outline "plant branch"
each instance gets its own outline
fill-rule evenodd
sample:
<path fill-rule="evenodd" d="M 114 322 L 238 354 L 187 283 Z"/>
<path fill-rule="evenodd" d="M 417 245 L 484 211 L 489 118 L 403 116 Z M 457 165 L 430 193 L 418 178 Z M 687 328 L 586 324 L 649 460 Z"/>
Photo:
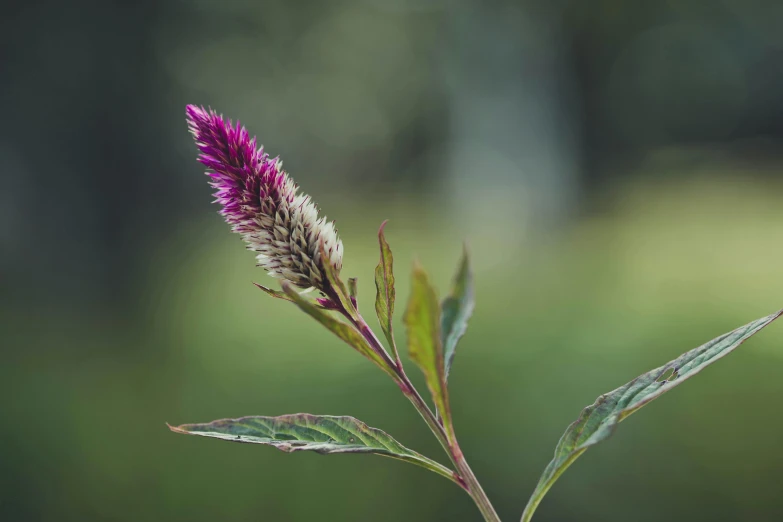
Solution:
<path fill-rule="evenodd" d="M 464 484 L 464 488 L 471 497 L 487 522 L 501 522 L 491 503 L 465 458 L 458 444 L 452 428 L 447 432 L 442 423 L 438 421 L 435 415 L 411 382 L 405 373 L 398 355 L 394 363 L 374 333 L 357 311 L 358 319 L 352 322 L 374 350 L 387 360 L 396 373 L 395 381 L 405 395 L 417 410 L 449 456 L 456 468 L 459 478 Z M 349 315 L 344 314 L 350 319 Z"/>
<path fill-rule="evenodd" d="M 441 423 L 437 421 L 435 415 L 409 380 L 407 376 L 402 372 L 401 388 L 406 396 L 418 411 L 449 455 L 460 476 L 467 486 L 466 490 L 473 499 L 484 518 L 488 522 L 500 522 L 500 519 L 474 473 L 467 462 L 460 448 L 453 432 L 448 434 Z"/>

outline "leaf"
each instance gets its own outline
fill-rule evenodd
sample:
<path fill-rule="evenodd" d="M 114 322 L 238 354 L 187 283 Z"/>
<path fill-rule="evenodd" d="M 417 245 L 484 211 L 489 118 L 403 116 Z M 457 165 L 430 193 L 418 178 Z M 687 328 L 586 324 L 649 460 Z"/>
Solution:
<path fill-rule="evenodd" d="M 264 286 L 254 282 L 253 284 L 260 289 L 269 295 L 276 298 L 290 302 L 294 302 L 288 295 L 283 292 L 277 291 Z M 329 310 L 336 310 L 338 309 L 337 305 L 336 305 L 327 298 L 317 298 L 316 300 L 318 308 Z"/>
<path fill-rule="evenodd" d="M 453 282 L 451 294 L 443 300 L 441 307 L 441 329 L 445 368 L 444 373 L 447 380 L 454 359 L 457 343 L 464 334 L 467 328 L 467 324 L 474 310 L 475 304 L 472 272 L 470 266 L 468 251 L 464 247 L 461 263 Z"/>
<path fill-rule="evenodd" d="M 449 437 L 453 436 L 451 421 L 451 415 L 444 371 L 445 371 L 440 331 L 440 309 L 438 300 L 434 290 L 430 284 L 426 272 L 417 264 L 413 268 L 412 281 L 412 289 L 404 319 L 407 329 L 410 357 L 419 366 L 423 373 L 437 410 L 443 418 L 444 426 Z"/>
<path fill-rule="evenodd" d="M 276 298 L 288 301 L 292 301 L 292 299 L 288 297 L 285 293 L 271 289 L 269 288 L 254 282 L 253 284 L 260 289 L 269 295 Z"/>
<path fill-rule="evenodd" d="M 355 307 L 349 296 L 347 288 L 330 262 L 326 261 L 322 263 L 325 274 L 330 287 L 334 292 L 343 308 L 354 321 L 358 321 L 358 315 Z M 330 259 L 325 250 L 325 245 L 322 240 L 319 246 L 320 250 L 321 259 L 326 260 Z"/>
<path fill-rule="evenodd" d="M 374 351 L 369 344 L 359 332 L 351 325 L 336 319 L 317 305 L 302 297 L 290 283 L 284 280 L 281 284 L 284 291 L 299 308 L 319 322 L 360 353 L 373 362 L 390 375 L 395 376 L 392 370 L 381 355 Z"/>
<path fill-rule="evenodd" d="M 397 348 L 393 335 L 392 320 L 394 309 L 396 293 L 394 285 L 393 264 L 393 258 L 391 250 L 384 236 L 384 229 L 388 220 L 382 223 L 378 233 L 380 249 L 380 260 L 375 270 L 376 297 L 375 306 L 376 314 L 384 334 L 393 352 L 395 359 L 399 360 Z"/>
<path fill-rule="evenodd" d="M 418 453 L 403 446 L 388 434 L 349 416 L 319 416 L 308 414 L 295 414 L 275 417 L 251 416 L 234 419 L 224 419 L 202 424 L 187 424 L 179 426 L 168 426 L 173 432 L 214 438 L 243 443 L 252 443 L 272 446 L 284 452 L 311 451 L 321 454 L 342 453 L 370 453 L 385 456 L 414 464 L 439 474 L 461 485 L 455 474 L 448 468 Z"/>
<path fill-rule="evenodd" d="M 358 279 L 354 277 L 348 279 L 348 289 L 349 295 L 354 305 L 354 306 L 358 308 Z"/>
<path fill-rule="evenodd" d="M 543 497 L 563 472 L 588 448 L 608 438 L 616 428 L 617 424 L 656 398 L 698 373 L 709 365 L 730 353 L 745 341 L 781 315 L 783 309 L 773 314 L 736 329 L 684 354 L 664 365 L 640 376 L 625 385 L 599 397 L 594 404 L 585 408 L 577 420 L 569 426 L 557 445 L 554 457 L 545 470 L 523 513 L 522 522 L 528 522 Z"/>

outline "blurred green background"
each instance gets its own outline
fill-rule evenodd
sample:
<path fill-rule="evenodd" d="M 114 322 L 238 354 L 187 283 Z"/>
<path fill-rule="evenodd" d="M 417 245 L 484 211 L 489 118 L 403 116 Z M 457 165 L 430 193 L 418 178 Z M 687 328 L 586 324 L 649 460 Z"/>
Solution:
<path fill-rule="evenodd" d="M 389 432 L 405 445 L 447 462 L 416 413 L 383 374 L 288 304 L 271 299 L 250 284 L 271 282 L 219 218 L 184 122 L 185 103 L 207 104 L 248 126 L 338 226 L 346 251 L 343 275 L 359 277 L 361 306 L 371 319 L 377 228 L 384 218 L 397 263 L 399 320 L 407 296 L 410 261 L 418 257 L 445 294 L 464 239 L 470 243 L 476 274 L 477 309 L 451 372 L 453 410 L 462 447 L 504 520 L 517 520 L 562 431 L 594 397 L 718 335 L 783 306 L 783 30 L 783 4 L 776 0 L 630 1 L 516 1 L 376 0 L 324 2 L 143 0 L 134 2 L 79 1 L 4 2 L 0 22 L 0 163 L 0 246 L 2 357 L 0 364 L 0 519 L 34 521 L 104 520 L 273 521 L 478 521 L 479 514 L 466 495 L 434 474 L 377 456 L 288 455 L 266 448 L 174 435 L 164 425 L 252 414 L 348 414 Z M 537 521 L 782 521 L 783 417 L 783 324 L 773 324 L 736 353 L 626 422 L 611 441 L 588 452 L 554 487 L 536 514 Z"/>

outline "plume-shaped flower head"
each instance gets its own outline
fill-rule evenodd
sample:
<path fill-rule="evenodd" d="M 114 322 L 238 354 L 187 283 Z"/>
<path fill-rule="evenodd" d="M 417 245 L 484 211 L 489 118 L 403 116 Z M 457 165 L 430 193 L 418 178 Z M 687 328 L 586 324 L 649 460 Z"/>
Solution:
<path fill-rule="evenodd" d="M 188 104 L 186 111 L 188 124 L 200 152 L 199 161 L 207 167 L 216 200 L 223 208 L 219 211 L 235 232 L 240 234 L 250 250 L 257 253 L 258 264 L 275 277 L 287 280 L 301 288 L 313 287 L 326 292 L 328 285 L 324 263 L 330 263 L 336 273 L 341 269 L 343 249 L 333 224 L 318 216 L 318 210 L 309 196 L 297 193 L 298 187 L 283 169 L 279 158 L 270 158 L 238 121 L 235 125 L 214 111 Z M 322 260 L 322 245 L 327 258 Z"/>

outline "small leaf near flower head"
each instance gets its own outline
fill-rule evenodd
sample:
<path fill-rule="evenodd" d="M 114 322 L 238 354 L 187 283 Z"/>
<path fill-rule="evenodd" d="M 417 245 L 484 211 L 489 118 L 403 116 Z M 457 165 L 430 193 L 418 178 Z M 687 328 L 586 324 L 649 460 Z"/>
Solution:
<path fill-rule="evenodd" d="M 467 248 L 465 246 L 459 269 L 454 279 L 451 294 L 442 302 L 441 326 L 442 340 L 444 349 L 445 377 L 448 378 L 454 358 L 457 343 L 464 334 L 469 320 L 473 312 L 475 304 L 474 298 L 473 279 Z"/>
<path fill-rule="evenodd" d="M 348 289 L 350 297 L 356 301 L 358 294 L 358 279 L 354 277 L 348 279 Z"/>
<path fill-rule="evenodd" d="M 749 338 L 783 314 L 782 310 L 740 327 L 682 355 L 666 364 L 644 374 L 615 390 L 600 396 L 594 403 L 583 410 L 578 419 L 568 427 L 558 443 L 554 457 L 546 467 L 522 515 L 522 522 L 529 522 L 542 499 L 562 473 L 586 450 L 611 436 L 619 423 L 639 409 L 733 351 Z"/>
<path fill-rule="evenodd" d="M 187 424 L 179 426 L 169 426 L 172 432 L 215 438 L 235 442 L 260 444 L 274 447 L 284 452 L 311 451 L 321 454 L 346 453 L 370 453 L 388 457 L 417 465 L 441 475 L 465 488 L 452 470 L 418 453 L 403 446 L 388 434 L 378 429 L 370 427 L 353 417 L 341 416 L 320 416 L 308 414 L 295 414 L 275 417 L 256 416 L 219 420 L 202 424 Z"/>
<path fill-rule="evenodd" d="M 395 377 L 394 373 L 381 355 L 374 351 L 361 334 L 351 325 L 337 319 L 300 295 L 290 283 L 283 281 L 282 286 L 283 290 L 292 301 L 303 311 L 315 319 L 320 323 L 361 354 L 374 363 L 391 376 Z"/>
<path fill-rule="evenodd" d="M 329 263 L 325 263 L 323 272 L 328 282 L 328 286 L 331 291 L 329 295 L 337 298 L 344 311 L 355 321 L 358 319 L 355 303 L 351 298 L 344 282 L 339 277 L 339 275 Z M 326 249 L 326 245 L 322 242 L 319 246 L 320 250 L 320 256 L 324 259 L 328 259 L 330 254 Z"/>
<path fill-rule="evenodd" d="M 407 329 L 410 358 L 419 366 L 422 371 L 436 407 L 443 420 L 443 424 L 449 437 L 453 438 L 453 432 L 447 387 L 444 370 L 444 363 L 440 331 L 440 306 L 434 290 L 430 284 L 426 272 L 417 264 L 413 268 L 411 293 L 404 319 Z"/>
<path fill-rule="evenodd" d="M 294 302 L 286 293 L 274 290 L 254 282 L 254 285 L 269 295 L 276 298 L 290 302 Z M 315 298 L 316 303 L 317 301 L 317 307 L 327 310 L 337 311 L 340 308 L 335 303 L 328 298 Z"/>
<path fill-rule="evenodd" d="M 382 223 L 378 233 L 380 252 L 380 260 L 375 270 L 376 297 L 375 306 L 376 313 L 383 332 L 393 352 L 395 359 L 399 360 L 398 352 L 393 335 L 392 320 L 394 309 L 396 293 L 395 294 L 393 267 L 393 256 L 389 245 L 385 238 L 384 229 L 388 220 Z"/>
<path fill-rule="evenodd" d="M 254 282 L 253 284 L 260 289 L 269 295 L 273 297 L 287 301 L 292 301 L 285 293 L 271 289 L 269 288 Z"/>
<path fill-rule="evenodd" d="M 277 291 L 264 286 L 254 282 L 253 284 L 260 289 L 269 295 L 276 298 L 290 302 L 294 302 L 288 295 L 283 292 Z M 316 298 L 316 303 L 317 301 L 319 307 L 324 309 L 331 310 L 337 310 L 340 308 L 335 304 L 328 298 Z"/>
<path fill-rule="evenodd" d="M 359 309 L 358 304 L 358 278 L 353 277 L 348 279 L 348 290 L 353 307 L 357 310 Z"/>

